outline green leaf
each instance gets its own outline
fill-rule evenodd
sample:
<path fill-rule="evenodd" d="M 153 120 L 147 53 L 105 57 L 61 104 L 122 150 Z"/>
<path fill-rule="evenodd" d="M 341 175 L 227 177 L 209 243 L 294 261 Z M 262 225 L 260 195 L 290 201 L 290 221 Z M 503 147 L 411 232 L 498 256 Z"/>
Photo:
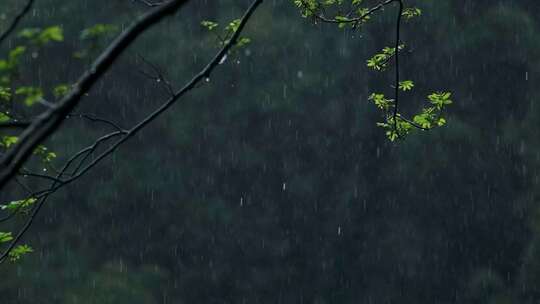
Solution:
<path fill-rule="evenodd" d="M 370 10 L 369 8 L 359 8 L 357 11 L 357 15 L 360 17 L 362 17 L 362 19 L 361 21 L 365 23 L 367 21 L 372 18 L 370 17 L 372 16 L 368 15 L 368 14 Z"/>
<path fill-rule="evenodd" d="M 404 91 L 413 90 L 411 89 L 415 86 L 414 85 L 413 81 L 409 80 L 407 80 L 399 82 L 399 89 L 403 90 Z"/>
<path fill-rule="evenodd" d="M 49 163 L 57 157 L 56 153 L 48 151 L 48 148 L 42 145 L 40 145 L 34 150 L 34 154 L 42 157 L 42 161 L 45 163 Z"/>
<path fill-rule="evenodd" d="M 443 107 L 447 105 L 452 104 L 452 100 L 450 99 L 451 95 L 451 93 L 447 92 L 438 92 L 427 95 L 430 102 L 430 103 L 436 106 L 438 110 L 442 110 Z"/>
<path fill-rule="evenodd" d="M 388 47 L 384 47 L 386 48 L 383 48 L 381 53 L 377 53 L 371 58 L 367 60 L 367 66 L 372 69 L 375 70 L 379 71 L 385 69 L 389 60 L 395 53 L 395 48 Z M 398 46 L 398 50 L 401 51 L 405 46 L 406 45 L 402 44 Z"/>
<path fill-rule="evenodd" d="M 417 124 L 424 128 L 428 129 L 431 128 L 431 123 L 429 115 L 425 114 L 422 114 L 414 116 L 413 121 Z"/>
<path fill-rule="evenodd" d="M 25 211 L 37 201 L 37 199 L 35 198 L 29 198 L 21 200 L 13 201 L 5 205 L 0 205 L 0 209 L 9 211 L 13 212 L 20 211 Z"/>
<path fill-rule="evenodd" d="M 227 31 L 233 33 L 237 31 L 239 27 L 241 21 L 240 19 L 236 19 L 232 21 L 225 27 L 226 32 Z"/>
<path fill-rule="evenodd" d="M 9 101 L 11 98 L 11 89 L 8 87 L 4 87 L 0 86 L 0 100 Z"/>
<path fill-rule="evenodd" d="M 33 252 L 33 250 L 30 246 L 26 245 L 18 245 L 11 250 L 8 255 L 11 262 L 13 262 L 17 261 L 23 256 L 29 253 Z"/>
<path fill-rule="evenodd" d="M 0 146 L 7 148 L 8 148 L 14 144 L 18 141 L 18 137 L 16 136 L 3 136 L 0 141 Z"/>
<path fill-rule="evenodd" d="M 7 114 L 0 112 L 0 122 L 6 122 L 10 120 L 10 118 Z"/>
<path fill-rule="evenodd" d="M 387 131 L 386 134 L 390 141 L 392 141 L 392 142 L 399 138 L 399 137 L 398 133 L 394 130 L 389 130 L 391 131 Z"/>
<path fill-rule="evenodd" d="M 387 111 L 388 110 L 392 107 L 393 107 L 393 100 L 391 99 L 387 99 L 384 94 L 383 94 L 374 93 L 369 96 L 368 100 L 372 101 L 379 109 Z"/>
<path fill-rule="evenodd" d="M 0 243 L 5 243 L 10 241 L 13 240 L 13 237 L 11 232 L 0 232 Z"/>
<path fill-rule="evenodd" d="M 437 122 L 437 125 L 440 126 L 444 126 L 446 124 L 446 120 L 443 118 L 439 118 Z"/>
<path fill-rule="evenodd" d="M 114 25 L 106 24 L 97 24 L 93 26 L 85 29 L 81 31 L 80 38 L 82 40 L 96 39 L 107 35 L 115 33 L 118 29 L 118 27 Z"/>
<path fill-rule="evenodd" d="M 12 68 L 18 63 L 18 59 L 25 53 L 26 49 L 26 47 L 22 46 L 18 46 L 16 47 L 10 51 L 8 56 L 9 60 L 7 62 L 7 68 Z"/>
<path fill-rule="evenodd" d="M 410 8 L 405 8 L 403 11 L 402 16 L 404 16 L 406 20 L 408 20 L 421 15 L 422 13 L 422 12 L 419 8 L 413 7 L 408 7 Z"/>
<path fill-rule="evenodd" d="M 242 47 L 250 43 L 251 41 L 251 39 L 250 38 L 242 37 L 240 38 L 239 38 L 236 44 L 236 47 Z"/>
<path fill-rule="evenodd" d="M 41 31 L 41 29 L 39 28 L 25 28 L 18 33 L 18 37 L 20 37 L 28 39 L 34 39 Z"/>
<path fill-rule="evenodd" d="M 70 88 L 69 86 L 65 84 L 63 84 L 56 86 L 53 90 L 53 95 L 58 98 L 59 97 L 61 97 L 65 95 L 69 92 Z"/>
<path fill-rule="evenodd" d="M 9 65 L 7 61 L 5 60 L 0 60 L 0 71 L 3 71 L 8 69 L 9 67 Z"/>
<path fill-rule="evenodd" d="M 45 28 L 43 31 L 42 30 L 37 39 L 39 42 L 43 44 L 53 41 L 59 42 L 64 40 L 64 37 L 62 28 L 58 26 L 53 26 Z"/>
<path fill-rule="evenodd" d="M 201 22 L 201 25 L 207 29 L 207 30 L 211 31 L 217 27 L 218 27 L 218 23 L 206 20 L 205 20 Z"/>
<path fill-rule="evenodd" d="M 43 97 L 43 93 L 41 89 L 41 88 L 27 86 L 23 86 L 16 89 L 15 94 L 17 95 L 21 95 L 25 96 L 24 102 L 27 106 L 31 106 L 42 99 Z"/>

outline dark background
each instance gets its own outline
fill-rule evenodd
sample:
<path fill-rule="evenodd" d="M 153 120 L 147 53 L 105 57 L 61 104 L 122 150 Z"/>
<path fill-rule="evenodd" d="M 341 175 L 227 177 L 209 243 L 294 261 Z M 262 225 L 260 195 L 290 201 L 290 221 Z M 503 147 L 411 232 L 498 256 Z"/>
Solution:
<path fill-rule="evenodd" d="M 366 59 L 393 42 L 395 10 L 388 8 L 357 33 L 303 19 L 291 1 L 266 0 L 249 23 L 245 33 L 253 42 L 219 67 L 208 83 L 183 98 L 174 108 L 84 178 L 51 198 L 25 240 L 36 250 L 17 264 L 0 266 L 0 303 L 392 303 L 537 303 L 540 299 L 539 119 L 540 5 L 537 0 L 501 1 L 443 0 L 405 1 L 419 6 L 425 14 L 403 26 L 403 38 L 410 48 L 402 60 L 402 77 L 416 81 L 416 89 L 401 96 L 403 112 L 414 114 L 433 90 L 452 90 L 454 103 L 449 109 L 447 127 L 411 136 L 398 144 L 389 142 L 377 124 L 382 114 L 366 99 L 372 91 L 391 93 L 392 73 L 373 73 L 366 68 Z M 165 92 L 138 72 L 143 65 L 136 55 L 140 54 L 162 67 L 178 87 L 200 70 L 216 50 L 213 38 L 198 24 L 205 18 L 223 23 L 240 16 L 250 1 L 195 0 L 178 14 L 145 34 L 83 101 L 79 111 L 110 118 L 127 128 L 167 98 Z M 147 9 L 128 0 L 84 1 L 41 0 L 22 26 L 63 25 L 67 42 L 44 48 L 36 59 L 26 58 L 21 83 L 49 88 L 58 83 L 73 82 L 89 62 L 71 58 L 84 44 L 78 41 L 79 30 L 100 22 L 124 26 Z M 58 163 L 108 130 L 105 126 L 70 119 L 48 144 L 60 155 Z M 6 24 L 24 1 L 3 0 L 0 10 Z"/>

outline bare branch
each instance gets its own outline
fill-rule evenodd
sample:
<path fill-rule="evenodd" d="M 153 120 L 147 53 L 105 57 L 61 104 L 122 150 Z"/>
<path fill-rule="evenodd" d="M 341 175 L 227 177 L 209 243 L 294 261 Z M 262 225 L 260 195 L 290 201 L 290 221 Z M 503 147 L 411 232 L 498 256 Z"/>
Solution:
<path fill-rule="evenodd" d="M 156 65 L 152 63 L 141 55 L 137 55 L 145 64 L 149 66 L 154 73 L 156 75 L 152 75 L 148 73 L 143 70 L 140 71 L 144 76 L 163 85 L 165 89 L 170 96 L 174 96 L 174 90 L 171 84 L 164 75 L 161 68 L 160 68 Z"/>
<path fill-rule="evenodd" d="M 184 87 L 179 90 L 157 109 L 130 129 L 128 130 L 127 134 L 100 155 L 91 163 L 83 169 L 71 179 L 75 179 L 84 174 L 103 159 L 115 151 L 122 144 L 137 133 L 147 125 L 149 124 L 174 104 L 179 99 L 188 92 L 195 88 L 198 83 L 200 83 L 210 76 L 213 71 L 219 64 L 222 59 L 236 43 L 247 22 L 257 8 L 265 0 L 254 0 L 242 18 L 238 27 L 238 28 L 231 38 L 207 65 L 207 66 L 203 69 L 187 83 Z"/>
<path fill-rule="evenodd" d="M 96 117 L 95 115 L 80 113 L 72 113 L 67 115 L 67 118 L 82 118 L 88 120 L 92 122 L 100 122 L 110 126 L 114 128 L 115 130 L 120 131 L 125 131 L 119 125 L 114 122 L 113 121 L 102 118 Z"/>
<path fill-rule="evenodd" d="M 23 18 L 30 10 L 35 0 L 28 0 L 26 4 L 23 8 L 19 13 L 9 25 L 5 31 L 0 34 L 0 46 L 6 38 L 12 33 Z"/>
<path fill-rule="evenodd" d="M 77 106 L 82 98 L 103 75 L 134 40 L 149 28 L 161 20 L 165 17 L 174 13 L 189 0 L 173 0 L 140 17 L 117 38 L 111 44 L 96 60 L 88 71 L 86 71 L 68 94 L 62 98 L 57 105 L 38 116 L 27 129 L 23 132 L 18 141 L 5 155 L 0 163 L 0 190 L 13 177 L 21 166 L 30 156 L 36 147 L 58 129 L 65 119 L 68 114 Z"/>
<path fill-rule="evenodd" d="M 211 75 L 214 69 L 219 66 L 219 63 L 222 59 L 236 43 L 247 22 L 257 8 L 265 0 L 254 0 L 243 16 L 237 29 L 231 38 L 205 67 L 186 84 L 183 88 L 179 90 L 157 109 L 124 133 L 119 131 L 108 134 L 101 138 L 93 145 L 80 151 L 69 160 L 57 175 L 56 179 L 61 180 L 63 184 L 59 184 L 54 180 L 50 188 L 35 195 L 39 200 L 29 217 L 22 228 L 14 238 L 6 249 L 0 256 L 0 264 L 5 261 L 11 251 L 29 228 L 42 207 L 50 195 L 62 187 L 78 179 L 115 151 L 126 141 L 152 122 L 175 103 L 184 95 L 196 87 L 196 85 Z M 120 139 L 83 168 L 79 170 L 82 165 L 80 161 L 75 172 L 70 178 L 63 180 L 61 178 L 76 159 L 83 155 L 83 160 L 87 158 L 97 147 L 103 140 L 122 135 Z"/>
<path fill-rule="evenodd" d="M 38 201 L 33 209 L 31 214 L 22 228 L 6 249 L 0 256 L 0 265 L 6 260 L 10 253 L 23 236 L 26 231 L 28 230 L 42 207 L 45 203 L 49 196 L 68 183 L 62 180 L 62 178 L 73 163 L 80 157 L 84 155 L 83 160 L 99 146 L 99 144 L 109 139 L 124 133 L 122 132 L 114 132 L 104 136 L 99 139 L 92 145 L 78 152 L 67 161 L 61 170 L 57 174 L 56 178 L 52 177 L 53 180 L 49 189 L 32 193 L 30 196 L 38 199 Z M 0 222 L 7 221 L 17 214 L 21 207 L 20 205 L 18 208 L 8 215 L 0 220 Z M 76 167 L 80 168 L 82 162 Z"/>
<path fill-rule="evenodd" d="M 46 180 L 53 181 L 54 181 L 60 184 L 63 184 L 63 181 L 55 177 L 43 174 L 35 173 L 25 170 L 24 170 L 19 174 L 22 175 L 24 177 L 33 177 Z"/>

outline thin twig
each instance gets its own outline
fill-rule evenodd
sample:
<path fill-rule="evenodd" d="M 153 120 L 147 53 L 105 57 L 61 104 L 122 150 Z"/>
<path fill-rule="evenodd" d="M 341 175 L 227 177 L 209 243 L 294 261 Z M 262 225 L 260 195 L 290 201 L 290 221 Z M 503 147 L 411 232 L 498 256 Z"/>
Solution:
<path fill-rule="evenodd" d="M 149 124 L 174 104 L 177 100 L 188 92 L 195 88 L 196 84 L 202 81 L 211 75 L 212 71 L 217 67 L 222 59 L 236 43 L 239 36 L 248 21 L 256 9 L 265 0 L 255 0 L 245 13 L 240 22 L 238 28 L 230 40 L 201 71 L 186 84 L 183 88 L 179 90 L 160 107 L 153 112 L 144 119 L 127 131 L 124 136 L 76 174 L 74 174 L 71 178 L 64 180 L 62 186 L 66 185 L 78 179 L 95 166 L 106 157 L 114 152 L 119 146 L 132 137 Z M 43 191 L 37 204 L 23 227 L 11 242 L 6 250 L 0 256 L 0 264 L 5 261 L 11 251 L 29 228 L 37 215 L 49 196 L 60 188 L 55 181 L 52 184 L 49 190 Z M 79 152 L 67 162 L 57 176 L 57 179 L 61 179 L 62 175 L 66 172 L 72 162 L 81 155 L 89 151 L 93 151 L 98 144 L 94 144 L 93 146 L 83 150 L 86 152 Z"/>
<path fill-rule="evenodd" d="M 106 157 L 112 153 L 121 145 L 136 134 L 147 125 L 149 124 L 174 104 L 177 100 L 188 92 L 195 88 L 197 84 L 203 81 L 210 76 L 212 72 L 219 64 L 222 59 L 236 43 L 239 36 L 249 19 L 259 5 L 263 3 L 264 0 L 255 0 L 248 9 L 240 21 L 238 28 L 229 41 L 215 56 L 207 65 L 207 66 L 188 82 L 183 88 L 179 90 L 157 109 L 133 127 L 128 130 L 127 134 L 101 154 L 77 174 L 67 181 L 68 183 L 80 177 Z"/>
<path fill-rule="evenodd" d="M 82 98 L 104 74 L 116 60 L 131 44 L 134 40 L 149 28 L 161 20 L 165 17 L 174 13 L 189 0 L 174 0 L 155 9 L 139 18 L 115 40 L 108 47 L 96 60 L 92 65 L 90 69 L 85 72 L 73 87 L 71 91 L 59 101 L 55 107 L 49 109 L 37 117 L 27 129 L 23 132 L 18 141 L 5 155 L 0 163 L 0 190 L 4 187 L 9 180 L 13 177 L 23 164 L 30 156 L 36 147 L 58 129 L 65 120 L 67 115 L 79 104 Z"/>
<path fill-rule="evenodd" d="M 108 125 L 112 127 L 117 131 L 125 131 L 119 125 L 114 122 L 113 121 L 102 118 L 96 117 L 95 115 L 80 113 L 72 113 L 68 115 L 67 114 L 67 118 L 83 118 L 93 122 L 100 122 Z"/>
<path fill-rule="evenodd" d="M 24 177 L 33 177 L 41 179 L 49 180 L 50 181 L 54 181 L 60 184 L 63 184 L 63 181 L 59 179 L 49 175 L 41 174 L 28 171 L 25 170 L 21 172 L 20 175 Z"/>
<path fill-rule="evenodd" d="M 317 19 L 323 22 L 328 23 L 344 24 L 345 23 L 354 23 L 356 28 L 356 25 L 360 22 L 364 21 L 365 18 L 371 15 L 377 11 L 382 9 L 387 5 L 391 4 L 393 2 L 399 0 L 387 0 L 375 6 L 370 9 L 363 14 L 357 17 L 353 18 L 349 18 L 345 20 L 340 20 L 333 18 L 329 18 L 327 17 L 323 14 L 314 14 L 313 16 Z M 303 5 L 307 7 L 308 4 L 303 0 L 302 1 Z"/>
<path fill-rule="evenodd" d="M 17 172 L 39 144 L 57 130 L 66 117 L 79 102 L 84 94 L 94 85 L 116 60 L 138 36 L 165 17 L 174 13 L 189 0 L 174 0 L 142 16 L 136 21 L 116 39 L 112 43 L 83 75 L 70 92 L 54 107 L 41 114 L 21 135 L 17 144 L 4 156 L 0 165 L 0 190 L 15 176 Z M 24 225 L 0 256 L 0 263 L 3 263 L 30 227 L 49 195 L 44 195 L 34 209 Z M 69 166 L 67 163 L 56 178 L 60 179 Z M 51 189 L 57 187 L 56 180 L 52 185 Z"/>
<path fill-rule="evenodd" d="M 174 90 L 172 85 L 171 84 L 164 75 L 161 68 L 155 64 L 154 64 L 142 56 L 143 55 L 138 54 L 138 56 L 155 74 L 156 75 L 152 75 L 148 73 L 143 70 L 140 70 L 141 74 L 142 74 L 148 78 L 161 84 L 165 87 L 165 89 L 170 96 L 174 96 Z"/>
<path fill-rule="evenodd" d="M 238 28 L 229 41 L 200 72 L 191 79 L 186 85 L 167 100 L 164 104 L 126 132 L 123 137 L 96 158 L 89 164 L 68 179 L 64 180 L 62 185 L 58 185 L 55 180 L 49 189 L 41 192 L 40 194 L 36 194 L 39 200 L 23 227 L 11 242 L 6 250 L 0 256 L 0 264 L 5 261 L 11 251 L 29 228 L 42 207 L 50 195 L 62 187 L 76 180 L 82 176 L 95 166 L 102 160 L 112 153 L 126 141 L 152 122 L 175 103 L 181 97 L 196 87 L 197 83 L 202 81 L 211 75 L 212 71 L 217 67 L 222 59 L 236 43 L 247 22 L 257 8 L 265 0 L 255 0 L 247 10 L 240 22 Z M 64 166 L 56 178 L 60 180 L 71 164 L 80 156 L 85 154 L 87 158 L 89 152 L 94 151 L 98 144 L 97 142 L 92 146 L 84 149 L 71 158 Z M 120 135 L 119 131 L 105 136 L 107 138 L 113 137 L 111 134 Z"/>

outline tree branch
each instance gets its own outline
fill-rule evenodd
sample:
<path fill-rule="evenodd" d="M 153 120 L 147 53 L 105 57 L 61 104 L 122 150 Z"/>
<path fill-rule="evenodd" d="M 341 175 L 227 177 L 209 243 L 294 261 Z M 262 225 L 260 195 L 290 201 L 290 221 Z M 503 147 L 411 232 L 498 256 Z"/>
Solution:
<path fill-rule="evenodd" d="M 61 179 L 66 173 L 66 172 L 77 159 L 83 155 L 83 159 L 79 162 L 75 171 L 79 169 L 83 162 L 101 143 L 124 133 L 119 131 L 117 131 L 100 137 L 94 144 L 80 151 L 71 157 L 57 174 L 56 178 L 52 177 L 52 182 L 49 189 L 35 192 L 28 195 L 39 200 L 34 207 L 30 216 L 26 221 L 22 228 L 6 249 L 0 256 L 0 265 L 6 260 L 10 253 L 23 236 L 26 231 L 28 230 L 42 207 L 45 203 L 49 196 L 55 192 L 68 182 Z M 16 210 L 0 220 L 0 222 L 7 221 L 17 214 L 21 207 L 19 206 Z"/>
<path fill-rule="evenodd" d="M 0 46 L 8 36 L 12 33 L 23 18 L 30 10 L 35 0 L 28 0 L 26 4 L 23 8 L 19 13 L 9 25 L 5 31 L 0 34 Z"/>
<path fill-rule="evenodd" d="M 314 17 L 319 20 L 326 23 L 334 23 L 338 24 L 347 23 L 352 23 L 357 24 L 362 21 L 367 17 L 371 15 L 377 11 L 380 10 L 386 6 L 397 0 L 387 0 L 375 6 L 370 9 L 363 14 L 357 17 L 353 18 L 349 18 L 345 20 L 340 20 L 333 18 L 329 18 L 327 17 L 323 14 L 313 14 Z M 309 6 L 303 1 L 302 0 L 303 5 L 307 7 Z"/>
<path fill-rule="evenodd" d="M 162 114 L 187 93 L 196 87 L 198 83 L 209 77 L 215 68 L 218 67 L 221 60 L 230 50 L 236 44 L 240 34 L 251 17 L 257 8 L 265 0 L 254 0 L 243 16 L 237 29 L 230 39 L 205 67 L 186 84 L 181 89 L 177 91 L 157 109 L 130 129 L 123 132 L 117 131 L 104 136 L 91 146 L 80 151 L 69 160 L 58 174 L 48 190 L 41 191 L 39 194 L 35 194 L 39 199 L 31 214 L 20 231 L 11 242 L 8 247 L 0 256 L 0 264 L 5 261 L 11 251 L 29 228 L 40 210 L 50 195 L 62 187 L 78 179 L 119 148 L 125 142 L 132 137 Z M 118 141 L 113 144 L 82 169 L 81 168 L 83 162 L 97 147 L 101 142 L 116 136 L 122 136 Z M 62 180 L 62 177 L 74 161 L 84 154 L 83 159 L 79 164 L 70 178 Z"/>
<path fill-rule="evenodd" d="M 188 92 L 195 88 L 197 84 L 203 81 L 210 76 L 212 72 L 219 64 L 222 59 L 236 43 L 247 22 L 259 5 L 263 3 L 264 0 L 254 0 L 242 18 L 237 29 L 229 41 L 202 70 L 187 83 L 184 87 L 179 90 L 157 109 L 130 129 L 127 132 L 124 137 L 119 140 L 96 158 L 76 175 L 72 177 L 72 180 L 80 177 L 106 157 L 112 153 L 121 145 L 136 134 L 147 125 L 149 124 L 174 104 L 179 99 Z M 66 182 L 71 182 L 71 179 Z"/>
<path fill-rule="evenodd" d="M 67 118 L 82 118 L 92 122 L 99 122 L 110 126 L 116 130 L 119 131 L 125 131 L 118 124 L 110 120 L 105 119 L 103 118 L 97 117 L 94 115 L 82 113 L 72 113 L 67 115 Z"/>
<path fill-rule="evenodd" d="M 0 189 L 2 189 L 29 157 L 37 146 L 58 129 L 67 116 L 79 103 L 85 93 L 89 91 L 92 87 L 136 38 L 152 26 L 161 20 L 165 17 L 174 13 L 189 0 L 173 0 L 140 17 L 117 38 L 111 44 L 96 60 L 92 65 L 90 69 L 86 71 L 68 94 L 54 107 L 49 109 L 37 117 L 27 129 L 22 133 L 16 145 L 7 152 L 0 163 Z"/>

